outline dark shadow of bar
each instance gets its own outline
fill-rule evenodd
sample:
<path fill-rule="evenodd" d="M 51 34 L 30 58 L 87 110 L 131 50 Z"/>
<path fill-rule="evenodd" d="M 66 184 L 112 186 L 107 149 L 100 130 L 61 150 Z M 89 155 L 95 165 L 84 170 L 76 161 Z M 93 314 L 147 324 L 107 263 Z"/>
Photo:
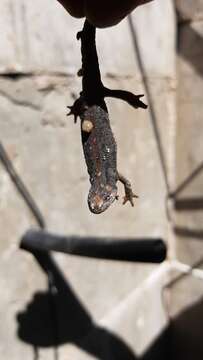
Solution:
<path fill-rule="evenodd" d="M 178 236 L 183 237 L 186 239 L 189 238 L 189 239 L 192 238 L 199 240 L 202 240 L 203 238 L 203 229 L 192 229 L 187 227 L 183 227 L 175 226 L 173 229 L 175 234 Z"/>
<path fill-rule="evenodd" d="M 195 211 L 202 210 L 203 208 L 203 197 L 184 197 L 186 198 L 177 199 L 176 198 L 174 202 L 175 210 L 180 211 Z"/>
<path fill-rule="evenodd" d="M 29 230 L 24 235 L 21 242 L 21 248 L 32 252 L 33 250 L 54 251 L 62 252 L 67 254 L 91 257 L 99 259 L 106 259 L 124 261 L 160 263 L 166 258 L 166 246 L 163 240 L 158 238 L 144 239 L 138 239 L 98 237 L 61 236 L 49 233 L 43 230 Z"/>

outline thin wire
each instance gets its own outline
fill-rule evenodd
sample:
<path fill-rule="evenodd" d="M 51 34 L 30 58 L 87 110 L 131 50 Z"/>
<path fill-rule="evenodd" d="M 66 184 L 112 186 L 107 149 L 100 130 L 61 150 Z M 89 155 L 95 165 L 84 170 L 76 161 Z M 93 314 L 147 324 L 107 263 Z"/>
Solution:
<path fill-rule="evenodd" d="M 45 225 L 43 217 L 38 207 L 35 202 L 30 193 L 21 179 L 17 173 L 4 148 L 1 142 L 0 145 L 0 159 L 3 165 L 10 177 L 16 188 L 22 197 L 35 218 L 40 228 L 44 229 Z"/>
<path fill-rule="evenodd" d="M 132 36 L 134 48 L 136 53 L 139 67 L 141 73 L 144 86 L 148 101 L 150 116 L 151 120 L 158 151 L 160 161 L 163 175 L 168 195 L 170 192 L 170 188 L 167 173 L 166 163 L 164 153 L 163 147 L 158 127 L 156 115 L 154 107 L 151 93 L 149 85 L 147 80 L 147 76 L 141 54 L 139 46 L 135 29 L 133 25 L 133 23 L 131 15 L 130 16 L 129 14 L 128 19 L 130 30 Z"/>

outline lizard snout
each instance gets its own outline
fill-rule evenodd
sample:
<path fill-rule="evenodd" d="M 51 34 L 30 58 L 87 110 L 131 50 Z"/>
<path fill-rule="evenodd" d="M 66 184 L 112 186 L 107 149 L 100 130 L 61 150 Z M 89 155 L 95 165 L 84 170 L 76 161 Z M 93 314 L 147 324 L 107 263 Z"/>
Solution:
<path fill-rule="evenodd" d="M 97 191 L 92 191 L 92 189 L 91 188 L 88 197 L 88 204 L 89 208 L 92 213 L 97 214 L 104 212 L 113 202 L 116 199 L 117 195 L 117 189 L 112 189 L 113 188 L 108 185 L 106 187 L 101 189 L 97 189 Z"/>

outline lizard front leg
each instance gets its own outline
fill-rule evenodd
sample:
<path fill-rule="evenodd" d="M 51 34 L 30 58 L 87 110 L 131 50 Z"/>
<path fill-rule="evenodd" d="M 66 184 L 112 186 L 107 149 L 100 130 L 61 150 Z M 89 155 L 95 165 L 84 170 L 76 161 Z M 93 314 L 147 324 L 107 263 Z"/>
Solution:
<path fill-rule="evenodd" d="M 134 205 L 133 197 L 134 198 L 138 198 L 138 196 L 137 195 L 133 193 L 131 184 L 124 176 L 119 173 L 118 174 L 118 180 L 124 185 L 125 195 L 123 199 L 123 205 L 128 201 L 130 202 L 133 207 Z"/>
<path fill-rule="evenodd" d="M 74 104 L 71 106 L 67 106 L 67 109 L 68 107 L 70 111 L 69 112 L 67 115 L 68 116 L 72 115 L 74 116 L 74 120 L 75 124 L 77 121 L 77 117 L 82 115 L 88 107 L 82 94 L 81 94 L 79 98 L 75 100 Z"/>
<path fill-rule="evenodd" d="M 117 90 L 109 89 L 105 87 L 104 86 L 102 90 L 103 92 L 103 96 L 106 97 L 111 97 L 120 99 L 126 102 L 130 105 L 135 108 L 139 108 L 146 109 L 147 107 L 147 105 L 140 100 L 144 95 L 143 94 L 139 95 L 136 95 L 131 92 L 123 90 Z"/>

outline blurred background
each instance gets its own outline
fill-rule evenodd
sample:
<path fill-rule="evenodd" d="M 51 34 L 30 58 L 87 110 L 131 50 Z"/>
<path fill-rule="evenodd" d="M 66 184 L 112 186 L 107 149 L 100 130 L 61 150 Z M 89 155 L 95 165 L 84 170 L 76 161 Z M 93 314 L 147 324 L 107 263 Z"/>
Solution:
<path fill-rule="evenodd" d="M 137 94 L 145 94 L 144 101 L 149 105 L 147 110 L 135 110 L 122 101 L 111 99 L 107 101 L 112 127 L 117 141 L 119 170 L 132 181 L 133 188 L 139 196 L 133 209 L 129 204 L 122 205 L 123 188 L 119 186 L 120 199 L 105 212 L 99 215 L 90 214 L 87 205 L 89 181 L 82 151 L 79 123 L 75 125 L 72 118 L 66 116 L 66 106 L 71 105 L 81 89 L 81 79 L 76 76 L 81 63 L 80 44 L 76 39 L 76 33 L 82 28 L 83 20 L 72 19 L 56 0 L 30 1 L 0 0 L 0 148 L 1 152 L 0 175 L 0 357 L 5 360 L 32 359 L 60 360 L 67 359 L 79 360 L 92 359 L 116 360 L 157 359 L 202 359 L 203 289 L 203 222 L 202 218 L 203 202 L 203 144 L 202 140 L 203 46 L 203 4 L 201 0 L 192 1 L 188 0 L 156 0 L 139 8 L 117 26 L 97 31 L 97 45 L 103 82 L 108 87 L 125 89 Z M 106 236 L 149 239 L 158 237 L 163 239 L 168 247 L 167 261 L 158 265 L 80 258 L 57 253 L 53 255 L 54 261 L 50 266 L 49 259 L 41 259 L 19 249 L 19 244 L 24 232 L 31 228 L 38 228 L 43 222 L 50 233 L 83 236 Z M 29 191 L 41 214 L 41 222 L 36 218 L 9 174 L 12 165 Z M 40 267 L 43 263 L 57 273 L 61 291 L 57 291 Z"/>

